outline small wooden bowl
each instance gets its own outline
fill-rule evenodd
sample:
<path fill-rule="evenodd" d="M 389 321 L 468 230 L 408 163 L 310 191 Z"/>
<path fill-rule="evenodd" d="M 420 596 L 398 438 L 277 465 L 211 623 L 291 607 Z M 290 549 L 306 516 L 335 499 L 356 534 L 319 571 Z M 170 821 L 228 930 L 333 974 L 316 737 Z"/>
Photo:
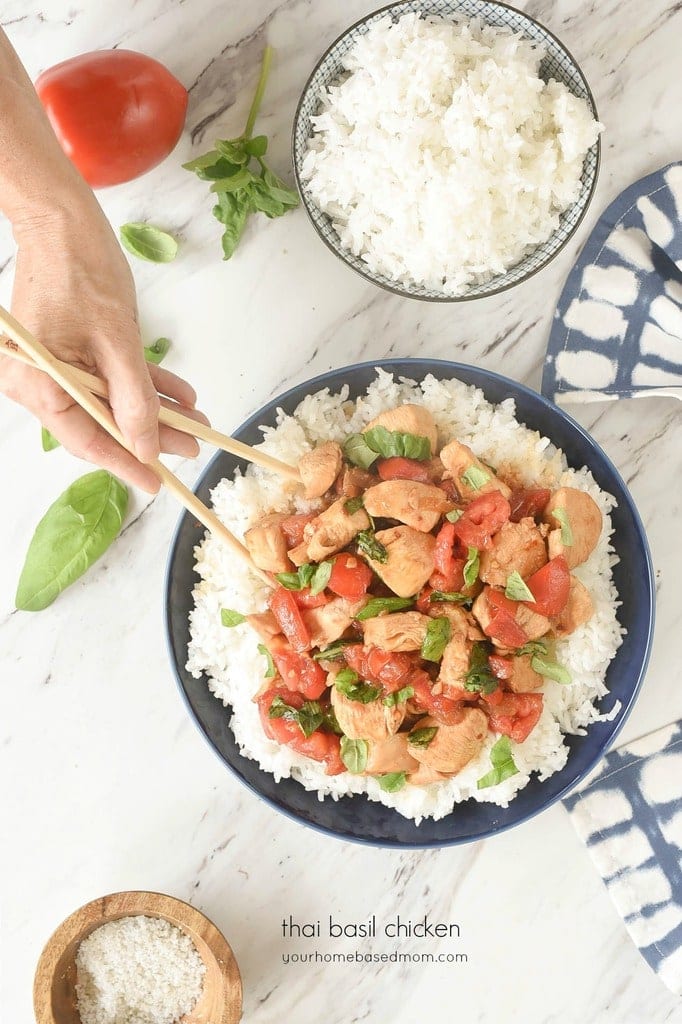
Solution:
<path fill-rule="evenodd" d="M 206 967 L 202 994 L 193 1010 L 181 1018 L 180 1024 L 237 1024 L 241 1017 L 242 1005 L 242 987 L 240 973 L 231 948 L 223 936 L 208 918 L 189 904 L 164 894 L 141 891 L 129 891 L 104 896 L 87 904 L 68 917 L 57 929 L 48 941 L 39 959 L 34 982 L 34 1011 L 37 1024 L 81 1024 L 76 995 L 76 956 L 80 944 L 90 933 L 103 924 L 125 917 L 141 915 L 164 919 L 184 931 L 193 942 Z"/>

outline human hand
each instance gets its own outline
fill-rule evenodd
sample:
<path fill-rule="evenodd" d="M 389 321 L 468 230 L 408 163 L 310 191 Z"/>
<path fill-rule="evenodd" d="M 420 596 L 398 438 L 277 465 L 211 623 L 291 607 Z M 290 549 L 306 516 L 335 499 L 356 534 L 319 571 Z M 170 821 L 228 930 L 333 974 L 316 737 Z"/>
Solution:
<path fill-rule="evenodd" d="M 85 187 L 82 192 L 48 213 L 17 218 L 13 225 L 18 249 L 12 305 L 13 315 L 59 359 L 102 377 L 107 383 L 112 414 L 135 456 L 126 451 L 45 373 L 0 355 L 0 391 L 29 409 L 71 453 L 105 468 L 129 482 L 154 494 L 159 488 L 159 480 L 145 463 L 155 459 L 161 451 L 194 458 L 200 449 L 194 438 L 158 423 L 159 392 L 166 397 L 164 404 L 205 423 L 207 419 L 193 408 L 197 395 L 188 383 L 163 368 L 146 364 L 137 321 L 135 290 L 130 269 L 111 228 L 94 197 Z"/>

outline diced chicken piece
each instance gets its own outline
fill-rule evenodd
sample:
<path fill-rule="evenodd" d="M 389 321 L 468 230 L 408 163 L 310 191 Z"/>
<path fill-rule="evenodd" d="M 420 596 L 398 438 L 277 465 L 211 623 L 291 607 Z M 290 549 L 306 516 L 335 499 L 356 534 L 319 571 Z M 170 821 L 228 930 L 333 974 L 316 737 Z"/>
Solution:
<path fill-rule="evenodd" d="M 362 623 L 364 630 L 364 643 L 366 647 L 377 647 L 385 651 L 393 652 L 412 651 L 420 649 L 424 640 L 430 620 L 429 616 L 420 613 L 416 611 L 407 611 L 378 616 L 367 620 Z"/>
<path fill-rule="evenodd" d="M 323 605 L 302 611 L 303 620 L 310 635 L 311 645 L 315 647 L 324 648 L 341 637 L 351 624 L 356 609 L 356 605 L 343 598 L 335 598 Z"/>
<path fill-rule="evenodd" d="M 532 657 L 530 654 L 518 657 L 512 657 L 513 673 L 510 679 L 505 682 L 506 687 L 514 693 L 525 693 L 532 692 L 540 688 L 544 681 L 543 677 L 532 668 L 531 663 Z"/>
<path fill-rule="evenodd" d="M 452 479 L 463 502 L 470 502 L 481 495 L 494 490 L 499 490 L 507 500 L 511 495 L 511 490 L 503 481 L 498 478 L 492 470 L 477 458 L 469 447 L 456 440 L 452 440 L 440 451 L 440 458 L 445 468 L 445 479 Z M 474 486 L 462 477 L 471 467 L 485 475 L 486 479 Z"/>
<path fill-rule="evenodd" d="M 368 563 L 393 593 L 401 597 L 410 597 L 419 592 L 434 571 L 434 556 L 436 541 L 432 535 L 418 531 L 405 525 L 376 532 L 376 539 L 387 549 L 387 561 L 383 563 L 367 558 Z"/>
<path fill-rule="evenodd" d="M 287 550 L 286 538 L 281 526 L 281 522 L 286 516 L 280 513 L 274 513 L 266 516 L 259 522 L 245 532 L 244 541 L 253 561 L 257 567 L 267 572 L 279 573 L 289 571 L 291 566 Z"/>
<path fill-rule="evenodd" d="M 443 491 L 438 486 L 407 480 L 396 479 L 384 481 L 368 489 L 364 495 L 364 506 L 370 516 L 395 519 L 419 531 L 428 532 L 433 529 L 441 517 L 451 506 Z"/>
<path fill-rule="evenodd" d="M 568 602 L 560 614 L 553 620 L 554 630 L 557 636 L 562 637 L 568 636 L 591 618 L 594 613 L 594 605 L 589 591 L 577 577 L 572 574 Z"/>
<path fill-rule="evenodd" d="M 360 496 L 366 489 L 377 483 L 377 477 L 370 473 L 358 467 L 350 466 L 345 465 L 342 469 L 336 481 L 336 490 L 347 499 Z"/>
<path fill-rule="evenodd" d="M 419 764 L 417 770 L 409 774 L 408 782 L 412 785 L 419 786 L 425 786 L 444 781 L 449 777 L 423 764 Z"/>
<path fill-rule="evenodd" d="M 351 739 L 364 739 L 368 741 L 382 741 L 398 732 L 405 716 L 405 704 L 399 704 L 393 707 L 386 707 L 380 697 L 374 701 L 366 704 L 351 700 L 339 691 L 334 684 L 333 675 L 330 675 L 329 680 L 331 688 L 331 702 L 336 714 L 337 721 L 344 734 Z"/>
<path fill-rule="evenodd" d="M 515 621 L 524 631 L 528 641 L 535 640 L 546 634 L 552 626 L 549 619 L 533 611 L 521 602 L 517 602 L 515 608 Z M 493 616 L 489 607 L 487 599 L 486 588 L 475 600 L 472 607 L 472 613 L 484 632 L 486 631 Z M 505 646 L 492 638 L 492 642 L 499 648 Z"/>
<path fill-rule="evenodd" d="M 481 630 L 472 615 L 459 605 L 449 602 L 431 602 L 428 613 L 432 617 L 436 618 L 444 616 L 450 620 L 452 634 L 463 633 L 470 640 L 475 641 L 486 640 L 485 634 Z"/>
<path fill-rule="evenodd" d="M 246 616 L 246 621 L 266 644 L 275 636 L 281 633 L 280 627 L 272 612 L 268 610 L 264 612 L 251 614 Z"/>
<path fill-rule="evenodd" d="M 350 515 L 345 508 L 345 499 L 340 498 L 304 527 L 304 542 L 289 552 L 290 559 L 297 565 L 312 562 L 318 563 L 347 546 L 359 532 L 369 527 L 370 521 L 363 507 Z"/>
<path fill-rule="evenodd" d="M 392 432 L 409 433 L 414 435 L 427 437 L 430 443 L 432 456 L 436 454 L 438 449 L 438 433 L 436 424 L 430 412 L 424 407 L 412 404 L 405 404 L 394 409 L 383 412 L 369 423 L 362 432 L 365 432 L 377 426 L 382 426 Z"/>
<path fill-rule="evenodd" d="M 488 720 L 484 712 L 476 708 L 463 706 L 460 723 L 454 725 L 444 726 L 432 717 L 421 718 L 414 729 L 437 727 L 437 732 L 427 746 L 408 745 L 412 756 L 422 764 L 444 774 L 453 774 L 458 772 L 479 753 L 485 742 L 488 730 Z"/>
<path fill-rule="evenodd" d="M 547 561 L 547 553 L 544 540 L 532 518 L 524 518 L 519 523 L 508 522 L 493 536 L 491 548 L 481 551 L 479 577 L 485 582 L 493 586 L 505 588 L 508 576 L 516 570 L 524 579 L 542 567 Z"/>
<path fill-rule="evenodd" d="M 569 568 L 573 568 L 585 562 L 598 543 L 602 527 L 602 514 L 594 500 L 586 493 L 575 488 L 563 487 L 553 493 L 543 513 L 543 519 L 552 528 L 548 538 L 549 558 L 562 554 L 566 558 Z M 561 522 L 553 513 L 559 509 L 565 517 L 572 536 L 572 543 L 568 545 L 564 544 L 561 537 Z"/>
<path fill-rule="evenodd" d="M 417 771 L 419 764 L 412 756 L 409 750 L 406 733 L 397 733 L 381 741 L 370 742 L 367 765 L 364 774 L 370 775 L 385 774 L 396 772 L 402 772 L 411 773 Z"/>
<path fill-rule="evenodd" d="M 437 682 L 442 684 L 442 691 L 446 697 L 452 695 L 451 690 L 461 690 L 469 670 L 471 653 L 473 644 L 467 637 L 466 632 L 453 632 L 443 654 Z"/>
<path fill-rule="evenodd" d="M 305 496 L 310 499 L 322 496 L 325 492 L 331 488 L 340 472 L 343 464 L 343 456 L 341 448 L 337 443 L 330 441 L 318 446 L 301 457 L 298 464 L 299 473 L 305 488 Z"/>

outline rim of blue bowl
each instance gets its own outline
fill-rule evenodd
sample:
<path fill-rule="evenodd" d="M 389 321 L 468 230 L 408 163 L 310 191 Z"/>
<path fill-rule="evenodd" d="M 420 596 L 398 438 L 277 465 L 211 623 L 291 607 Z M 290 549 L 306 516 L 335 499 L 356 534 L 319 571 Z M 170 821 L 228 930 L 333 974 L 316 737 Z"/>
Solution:
<path fill-rule="evenodd" d="M 404 842 L 346 834 L 302 817 L 283 804 L 264 794 L 225 758 L 195 713 L 183 684 L 173 650 L 169 595 L 174 562 L 182 528 L 189 513 L 185 511 L 180 516 L 173 534 L 164 577 L 164 620 L 166 647 L 178 690 L 192 721 L 218 758 L 239 781 L 262 801 L 292 821 L 338 841 L 379 848 L 424 850 L 459 846 L 488 839 L 522 825 L 536 817 L 564 798 L 588 776 L 613 745 L 630 715 L 642 687 L 651 655 L 655 621 L 655 576 L 649 544 L 639 512 L 622 477 L 612 461 L 587 431 L 571 416 L 542 394 L 497 372 L 467 364 L 447 360 L 426 358 L 401 358 L 392 360 L 369 360 L 344 366 L 328 371 L 295 385 L 268 401 L 238 426 L 232 436 L 259 422 L 264 407 L 284 402 L 303 386 L 310 392 L 324 387 L 344 373 L 377 368 L 407 376 L 415 363 L 429 364 L 425 373 L 436 373 L 439 367 L 447 368 L 453 379 L 459 371 L 475 370 L 485 375 L 490 381 L 510 386 L 519 393 L 538 402 L 553 414 L 557 413 L 580 435 L 622 487 L 644 556 L 647 572 L 646 578 L 649 610 L 643 656 L 637 678 L 629 696 L 619 712 L 619 718 L 606 742 L 589 762 L 580 775 L 572 779 L 548 800 L 518 819 L 478 833 L 455 837 L 446 841 Z M 196 494 L 222 453 L 218 451 L 201 472 L 192 489 Z M 364 794 L 345 796 L 340 799 L 364 799 L 372 806 Z M 259 773 L 269 774 L 258 765 Z M 457 812 L 455 804 L 451 813 Z"/>
<path fill-rule="evenodd" d="M 429 302 L 446 303 L 458 303 L 489 298 L 523 284 L 550 265 L 563 251 L 582 223 L 593 200 L 601 167 L 601 135 L 597 137 L 594 175 L 581 213 L 565 238 L 556 250 L 537 266 L 515 281 L 501 284 L 481 294 L 453 296 L 422 295 L 378 279 L 369 270 L 365 271 L 348 260 L 340 245 L 336 246 L 323 234 L 312 214 L 300 175 L 296 143 L 297 128 L 303 104 L 314 77 L 336 45 L 346 36 L 372 18 L 411 0 L 394 0 L 357 20 L 336 37 L 317 61 L 307 79 L 297 105 L 293 121 L 291 140 L 292 163 L 296 185 L 306 214 L 316 233 L 328 249 L 342 262 L 362 278 L 390 293 L 406 298 Z M 594 96 L 582 68 L 566 45 L 541 22 L 512 5 L 495 0 L 486 0 L 493 5 L 511 11 L 533 24 L 549 36 L 566 55 L 579 74 L 584 85 L 595 120 L 600 120 Z M 510 266 L 501 279 L 514 268 Z"/>

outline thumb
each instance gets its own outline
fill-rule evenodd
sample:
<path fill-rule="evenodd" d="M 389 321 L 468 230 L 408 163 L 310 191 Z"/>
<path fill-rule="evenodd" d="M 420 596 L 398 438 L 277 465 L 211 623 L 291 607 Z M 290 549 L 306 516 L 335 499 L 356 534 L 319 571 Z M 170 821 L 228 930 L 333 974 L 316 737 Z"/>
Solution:
<path fill-rule="evenodd" d="M 133 339 L 132 343 L 111 345 L 101 355 L 102 368 L 107 380 L 109 391 L 109 402 L 116 422 L 138 460 L 147 463 L 157 458 L 160 452 L 158 418 L 160 403 L 158 395 L 150 377 L 139 339 Z"/>

